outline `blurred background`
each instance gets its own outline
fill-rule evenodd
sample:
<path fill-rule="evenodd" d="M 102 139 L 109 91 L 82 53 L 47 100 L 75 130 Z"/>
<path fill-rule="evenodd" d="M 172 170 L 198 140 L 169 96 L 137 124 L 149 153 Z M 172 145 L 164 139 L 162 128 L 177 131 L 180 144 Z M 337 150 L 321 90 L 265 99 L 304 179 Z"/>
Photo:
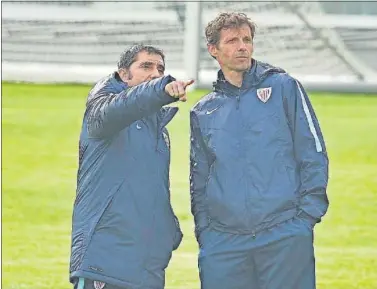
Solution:
<path fill-rule="evenodd" d="M 3 80 L 93 82 L 102 76 L 104 71 L 113 69 L 121 51 L 126 47 L 137 42 L 145 42 L 160 46 L 167 55 L 167 67 L 173 75 L 195 77 L 198 86 L 208 88 L 211 84 L 217 68 L 216 62 L 207 53 L 203 30 L 206 24 L 220 11 L 241 11 L 247 13 L 259 25 L 255 40 L 255 57 L 282 67 L 315 89 L 330 90 L 364 90 L 377 88 L 377 59 L 376 55 L 377 43 L 377 13 L 376 2 L 341 2 L 319 1 L 269 2 L 265 1 L 245 2 L 232 1 L 228 2 L 208 1 L 204 2 L 164 1 L 141 2 L 79 1 L 68 2 L 58 1 L 13 1 L 3 3 L 2 33 L 3 73 Z"/>
<path fill-rule="evenodd" d="M 180 112 L 169 125 L 172 146 L 171 185 L 173 207 L 179 218 L 185 235 L 182 245 L 174 254 L 167 271 L 166 289 L 179 289 L 200 288 L 197 265 L 198 248 L 193 234 L 193 219 L 190 212 L 189 180 L 189 138 L 188 113 L 193 104 L 208 92 L 216 78 L 217 64 L 207 53 L 203 27 L 220 12 L 238 11 L 246 13 L 257 24 L 254 58 L 283 68 L 302 82 L 308 91 L 322 128 L 330 158 L 329 211 L 322 223 L 316 227 L 317 280 L 319 289 L 377 288 L 377 16 L 377 1 L 295 1 L 287 2 L 269 1 L 229 2 L 209 1 L 204 2 L 164 1 L 137 2 L 85 1 L 2 1 L 2 234 L 2 287 L 6 289 L 25 289 L 70 288 L 68 281 L 71 217 L 76 185 L 78 141 L 87 93 L 96 81 L 115 70 L 120 53 L 134 43 L 151 44 L 162 48 L 166 55 L 167 73 L 179 78 L 188 77 L 196 79 L 195 89 L 190 92 L 188 103 L 180 104 Z"/>

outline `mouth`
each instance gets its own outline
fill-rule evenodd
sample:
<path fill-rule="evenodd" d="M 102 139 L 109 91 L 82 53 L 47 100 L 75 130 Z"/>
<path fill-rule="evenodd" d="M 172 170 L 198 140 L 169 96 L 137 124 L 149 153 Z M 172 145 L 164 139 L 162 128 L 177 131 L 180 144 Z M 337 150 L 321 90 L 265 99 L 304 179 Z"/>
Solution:
<path fill-rule="evenodd" d="M 249 59 L 249 57 L 245 56 L 239 56 L 235 58 L 239 59 Z"/>

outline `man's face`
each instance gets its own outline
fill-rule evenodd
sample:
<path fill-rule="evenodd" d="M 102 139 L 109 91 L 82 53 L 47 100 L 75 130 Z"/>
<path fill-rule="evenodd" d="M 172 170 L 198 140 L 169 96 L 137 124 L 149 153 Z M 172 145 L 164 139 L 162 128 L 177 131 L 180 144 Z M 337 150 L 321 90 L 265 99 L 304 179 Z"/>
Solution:
<path fill-rule="evenodd" d="M 251 67 L 251 62 L 253 50 L 253 42 L 250 28 L 246 23 L 238 28 L 234 28 L 224 29 L 220 31 L 220 37 L 218 45 L 209 45 L 208 49 L 211 55 L 215 56 L 223 71 L 228 71 L 243 72 L 247 70 Z"/>
<path fill-rule="evenodd" d="M 145 50 L 138 53 L 136 60 L 130 67 L 128 70 L 120 69 L 119 74 L 122 80 L 130 86 L 135 86 L 139 84 L 153 79 L 158 78 L 164 75 L 165 68 L 163 60 L 161 56 L 157 54 L 149 54 Z"/>

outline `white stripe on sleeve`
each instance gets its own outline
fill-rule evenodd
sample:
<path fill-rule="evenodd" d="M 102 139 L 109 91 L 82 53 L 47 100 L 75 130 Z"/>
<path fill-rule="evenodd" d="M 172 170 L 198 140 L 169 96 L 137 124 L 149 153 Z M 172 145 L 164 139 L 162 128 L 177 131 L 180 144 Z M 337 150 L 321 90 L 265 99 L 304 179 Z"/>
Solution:
<path fill-rule="evenodd" d="M 322 146 L 319 139 L 316 129 L 314 125 L 313 120 L 308 107 L 306 100 L 302 91 L 301 87 L 297 81 L 296 82 L 296 83 L 300 93 L 304 111 L 309 125 L 309 128 L 314 138 L 317 152 L 321 152 L 323 151 Z"/>

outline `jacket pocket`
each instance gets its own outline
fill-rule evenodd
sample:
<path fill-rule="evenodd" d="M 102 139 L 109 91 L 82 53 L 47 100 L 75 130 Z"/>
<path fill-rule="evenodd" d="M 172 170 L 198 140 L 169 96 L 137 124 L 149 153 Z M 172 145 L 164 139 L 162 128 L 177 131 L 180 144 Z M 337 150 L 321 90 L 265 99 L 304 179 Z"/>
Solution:
<path fill-rule="evenodd" d="M 288 166 L 289 165 L 284 165 L 287 178 L 288 181 L 292 187 L 294 186 L 296 182 L 295 179 L 295 171 L 294 167 Z"/>
<path fill-rule="evenodd" d="M 245 193 L 248 183 L 245 177 L 242 173 L 238 173 L 236 168 L 231 172 L 229 168 L 217 170 L 215 170 L 210 177 L 206 189 L 206 195 L 208 207 L 208 213 L 209 221 L 216 224 L 215 226 L 237 229 L 241 229 L 247 227 L 247 219 L 248 213 L 246 210 Z"/>
<path fill-rule="evenodd" d="M 104 207 L 104 208 L 98 220 L 96 225 L 95 230 L 98 230 L 104 222 L 105 224 L 107 220 L 111 218 L 110 213 L 113 202 L 116 192 L 109 198 L 109 199 Z"/>
<path fill-rule="evenodd" d="M 288 183 L 291 189 L 293 195 L 295 206 L 298 206 L 299 202 L 300 196 L 298 192 L 298 188 L 299 184 L 298 177 L 296 174 L 296 170 L 293 166 L 287 165 L 285 165 L 285 171 L 287 179 L 287 183 Z"/>
<path fill-rule="evenodd" d="M 107 223 L 112 217 L 111 213 L 114 200 L 122 185 L 123 185 L 123 181 L 118 184 L 114 185 L 114 187 L 109 191 L 107 200 L 105 200 L 105 204 L 100 212 L 98 217 L 93 227 L 93 231 L 91 232 L 91 236 L 97 231 L 103 229 L 107 227 Z"/>

